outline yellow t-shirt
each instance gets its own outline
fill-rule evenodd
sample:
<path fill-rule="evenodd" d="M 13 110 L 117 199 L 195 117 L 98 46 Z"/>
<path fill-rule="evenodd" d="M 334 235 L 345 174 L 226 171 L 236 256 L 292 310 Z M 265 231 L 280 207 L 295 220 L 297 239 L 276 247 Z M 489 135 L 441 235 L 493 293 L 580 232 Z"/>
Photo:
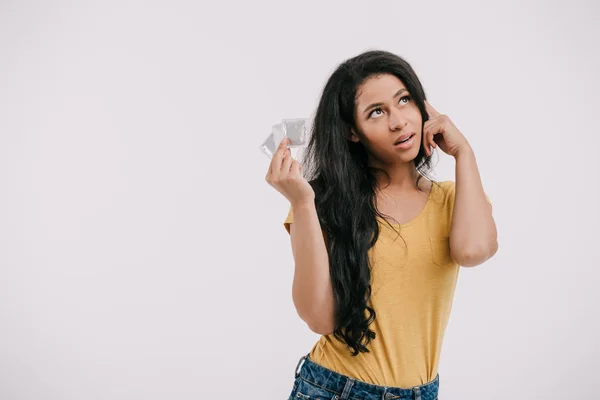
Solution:
<path fill-rule="evenodd" d="M 434 182 L 426 204 L 418 216 L 407 223 L 400 225 L 391 222 L 400 233 L 401 237 L 382 220 L 378 218 L 380 235 L 374 247 L 368 250 L 372 268 L 371 275 L 372 295 L 369 303 L 376 313 L 376 320 L 368 327 L 376 333 L 376 337 L 368 345 L 370 352 L 351 357 L 351 349 L 332 335 L 322 335 L 309 354 L 311 360 L 329 369 L 362 381 L 378 385 L 408 388 L 428 382 L 436 378 L 444 333 L 450 314 L 460 266 L 451 259 L 449 245 L 449 234 L 455 194 L 455 183 L 451 181 Z M 289 224 L 293 222 L 293 210 L 291 206 L 284 225 L 289 234 Z"/>

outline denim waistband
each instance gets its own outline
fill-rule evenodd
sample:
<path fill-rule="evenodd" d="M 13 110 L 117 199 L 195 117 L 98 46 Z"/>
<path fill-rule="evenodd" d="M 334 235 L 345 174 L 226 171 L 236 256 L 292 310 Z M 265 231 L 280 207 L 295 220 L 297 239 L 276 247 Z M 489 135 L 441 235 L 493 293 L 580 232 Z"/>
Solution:
<path fill-rule="evenodd" d="M 312 361 L 308 354 L 301 357 L 296 367 L 295 374 L 295 380 L 299 376 L 310 383 L 337 394 L 333 398 L 341 400 L 356 398 L 368 400 L 437 400 L 439 388 L 439 374 L 430 382 L 410 388 L 402 388 L 390 386 L 381 386 L 362 381 L 336 372 L 320 365 Z"/>

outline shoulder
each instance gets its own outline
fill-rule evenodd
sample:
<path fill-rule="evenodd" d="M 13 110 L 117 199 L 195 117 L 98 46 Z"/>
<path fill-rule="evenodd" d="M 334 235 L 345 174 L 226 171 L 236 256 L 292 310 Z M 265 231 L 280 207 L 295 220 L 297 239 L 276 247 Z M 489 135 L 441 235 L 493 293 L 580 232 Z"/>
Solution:
<path fill-rule="evenodd" d="M 453 208 L 455 196 L 455 182 L 450 180 L 444 181 L 432 181 L 432 187 L 431 200 L 440 211 L 446 211 L 450 212 Z"/>
<path fill-rule="evenodd" d="M 446 180 L 448 181 L 433 181 L 434 185 L 436 185 L 442 189 L 444 191 L 454 190 L 455 186 L 455 182 L 450 180 Z"/>
<path fill-rule="evenodd" d="M 445 181 L 432 181 L 433 188 L 432 186 L 432 191 L 436 191 L 440 193 L 442 197 L 446 200 L 454 196 L 455 190 L 455 182 L 450 180 Z"/>
<path fill-rule="evenodd" d="M 452 205 L 454 201 L 455 194 L 456 188 L 455 182 L 448 180 L 449 181 L 434 182 L 434 186 L 437 182 L 437 184 L 444 196 L 445 201 Z M 484 193 L 487 201 L 491 207 L 491 201 L 487 194 L 488 193 Z"/>

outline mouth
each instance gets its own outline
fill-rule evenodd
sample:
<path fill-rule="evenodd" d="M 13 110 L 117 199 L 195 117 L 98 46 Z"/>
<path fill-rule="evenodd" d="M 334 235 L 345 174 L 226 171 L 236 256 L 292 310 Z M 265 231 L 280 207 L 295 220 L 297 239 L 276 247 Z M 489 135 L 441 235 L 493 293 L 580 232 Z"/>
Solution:
<path fill-rule="evenodd" d="M 415 133 L 411 133 L 407 135 L 405 135 L 402 137 L 400 138 L 403 140 L 397 140 L 394 144 L 394 146 L 401 146 L 410 142 L 415 135 Z"/>

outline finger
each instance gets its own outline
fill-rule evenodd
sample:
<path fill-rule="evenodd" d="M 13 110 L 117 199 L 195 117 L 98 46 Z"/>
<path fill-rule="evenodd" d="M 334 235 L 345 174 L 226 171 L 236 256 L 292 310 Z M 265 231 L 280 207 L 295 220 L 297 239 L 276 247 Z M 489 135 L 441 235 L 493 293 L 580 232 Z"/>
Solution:
<path fill-rule="evenodd" d="M 439 132 L 437 124 L 432 124 L 429 128 L 427 132 L 428 132 L 428 139 L 429 151 L 429 155 L 431 155 L 433 151 L 433 148 L 437 147 L 437 145 L 435 141 L 436 136 Z"/>
<path fill-rule="evenodd" d="M 435 139 L 436 135 L 432 135 L 431 138 L 431 144 L 433 148 L 437 147 L 437 145 L 435 141 Z"/>
<path fill-rule="evenodd" d="M 436 117 L 440 115 L 440 113 L 436 110 L 426 101 L 424 101 L 426 109 L 427 112 L 430 118 L 432 118 Z"/>
<path fill-rule="evenodd" d="M 291 166 L 294 161 L 294 158 L 290 155 L 292 154 L 288 154 L 285 158 L 281 167 L 279 178 L 283 178 L 289 175 Z M 286 150 L 287 153 L 290 150 Z"/>
<path fill-rule="evenodd" d="M 295 176 L 300 176 L 301 167 L 301 163 L 296 160 L 293 161 L 291 168 L 291 174 Z"/>
<path fill-rule="evenodd" d="M 272 175 L 277 176 L 281 168 L 281 164 L 284 157 L 285 151 L 287 148 L 287 144 L 289 139 L 287 137 L 283 138 L 274 154 L 269 168 Z"/>
<path fill-rule="evenodd" d="M 434 136 L 432 132 L 434 132 L 433 127 L 430 123 L 429 125 L 428 125 L 424 127 L 423 140 L 423 145 L 426 155 L 429 156 L 430 154 L 430 143 Z"/>
<path fill-rule="evenodd" d="M 283 152 L 288 149 L 287 146 L 289 139 L 288 137 L 284 137 L 280 142 L 279 146 L 278 147 L 277 152 Z"/>
<path fill-rule="evenodd" d="M 433 142 L 433 133 L 429 132 L 429 140 L 427 142 L 427 148 L 428 156 L 431 156 L 431 153 L 433 153 L 433 149 L 431 147 L 431 142 Z"/>
<path fill-rule="evenodd" d="M 430 138 L 430 134 L 428 131 L 424 131 L 423 136 L 423 142 L 422 146 L 423 146 L 426 156 L 429 156 L 429 150 L 428 152 Z"/>
<path fill-rule="evenodd" d="M 431 133 L 433 137 L 434 136 L 439 132 L 440 132 L 440 126 L 441 122 L 439 120 L 436 120 L 432 121 L 427 121 L 424 126 L 424 131 L 428 133 Z"/>

